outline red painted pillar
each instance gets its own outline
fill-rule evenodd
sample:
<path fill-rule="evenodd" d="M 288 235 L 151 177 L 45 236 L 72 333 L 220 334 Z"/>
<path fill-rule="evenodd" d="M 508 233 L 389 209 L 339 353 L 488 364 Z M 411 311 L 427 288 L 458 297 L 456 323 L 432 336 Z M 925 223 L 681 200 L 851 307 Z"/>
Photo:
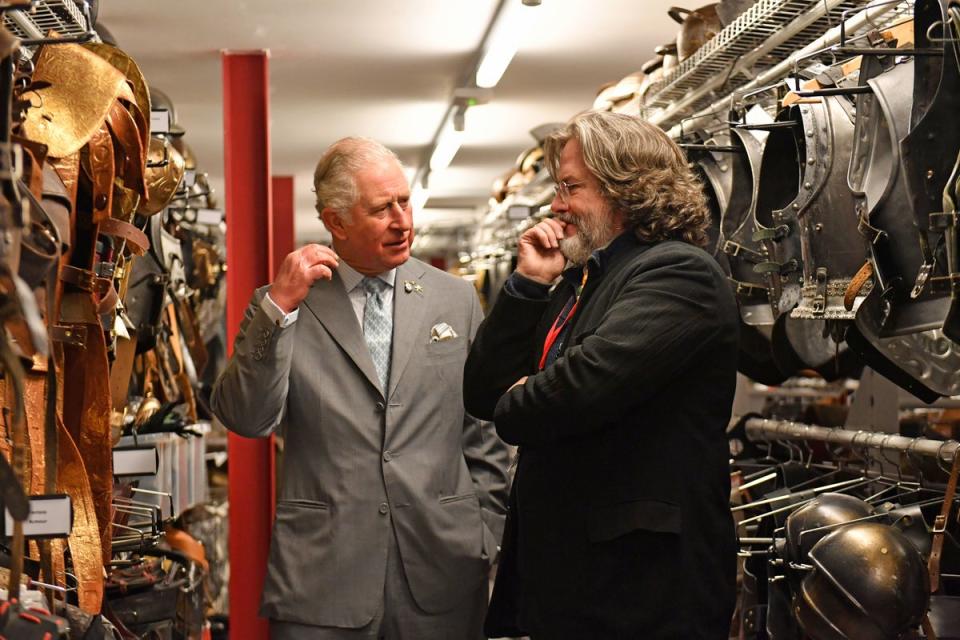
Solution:
<path fill-rule="evenodd" d="M 222 56 L 224 117 L 224 154 L 228 266 L 227 291 L 227 335 L 231 349 L 244 312 L 255 289 L 269 282 L 270 272 L 269 226 L 271 199 L 269 124 L 268 60 L 267 51 L 239 52 L 224 51 Z M 274 438 L 248 439 L 230 433 L 228 439 L 229 473 L 228 497 L 230 502 L 228 551 L 231 560 L 230 593 L 230 640 L 263 640 L 269 637 L 269 622 L 258 617 L 259 600 L 264 581 L 275 502 Z"/>
<path fill-rule="evenodd" d="M 294 178 L 290 176 L 273 176 L 272 181 L 272 208 L 269 227 L 270 275 L 271 281 L 275 276 L 284 257 L 294 250 Z"/>

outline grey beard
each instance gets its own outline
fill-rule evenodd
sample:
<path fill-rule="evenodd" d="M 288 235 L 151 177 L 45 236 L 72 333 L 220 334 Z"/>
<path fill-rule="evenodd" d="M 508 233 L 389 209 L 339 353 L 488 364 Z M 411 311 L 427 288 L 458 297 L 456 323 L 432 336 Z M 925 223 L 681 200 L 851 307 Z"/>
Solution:
<path fill-rule="evenodd" d="M 594 251 L 606 246 L 614 239 L 615 231 L 601 222 L 595 225 L 589 224 L 578 228 L 576 234 L 569 238 L 560 239 L 559 247 L 562 254 L 573 266 L 581 266 L 585 264 Z"/>
<path fill-rule="evenodd" d="M 577 234 L 569 238 L 564 238 L 559 241 L 559 247 L 561 252 L 570 263 L 575 266 L 581 266 L 585 264 L 592 253 L 580 231 L 578 230 Z"/>

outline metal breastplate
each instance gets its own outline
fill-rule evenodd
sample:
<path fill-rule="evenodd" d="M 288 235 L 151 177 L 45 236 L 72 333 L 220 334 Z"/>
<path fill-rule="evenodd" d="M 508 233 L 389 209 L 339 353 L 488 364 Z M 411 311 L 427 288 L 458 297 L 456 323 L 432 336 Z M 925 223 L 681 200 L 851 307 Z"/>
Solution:
<path fill-rule="evenodd" d="M 803 158 L 803 148 L 798 145 L 797 137 L 802 135 L 799 122 L 793 127 L 786 126 L 793 114 L 788 109 L 780 112 L 777 117 L 778 128 L 771 129 L 764 148 L 760 168 L 760 179 L 755 210 L 753 239 L 763 246 L 767 259 L 754 268 L 766 278 L 775 316 L 790 310 L 799 302 L 802 273 L 797 211 L 791 204 L 797 197 L 801 189 Z"/>
<path fill-rule="evenodd" d="M 721 217 L 721 238 L 719 244 L 729 263 L 731 282 L 737 297 L 743 322 L 751 326 L 770 326 L 775 319 L 770 303 L 768 280 L 755 270 L 755 266 L 768 260 L 765 248 L 759 241 L 754 240 L 755 212 L 759 182 L 759 170 L 764 144 L 759 138 L 749 131 L 733 128 L 731 132 L 731 145 L 742 148 L 743 152 L 729 154 L 731 188 L 729 201 Z"/>
<path fill-rule="evenodd" d="M 841 98 L 832 97 L 782 110 L 777 119 L 782 126 L 772 129 L 764 150 L 754 236 L 764 247 L 769 260 L 756 266 L 766 276 L 776 318 L 772 333 L 773 360 L 785 375 L 792 375 L 805 368 L 817 369 L 827 379 L 856 374 L 859 365 L 839 338 L 839 332 L 825 325 L 828 321 L 850 319 L 854 316 L 843 307 L 843 296 L 847 285 L 864 260 L 846 180 L 847 151 L 853 128 L 849 105 Z"/>
<path fill-rule="evenodd" d="M 843 298 L 851 279 L 865 262 L 866 250 L 862 236 L 858 233 L 853 196 L 847 184 L 847 175 L 854 129 L 852 105 L 846 97 L 822 97 L 815 103 L 792 108 L 791 117 L 798 119 L 803 123 L 803 134 L 797 141 L 803 159 L 801 188 L 796 198 L 785 210 L 795 211 L 801 244 L 803 282 L 799 304 L 791 313 L 792 318 L 816 318 L 852 320 L 861 295 L 850 312 L 844 306 Z"/>
<path fill-rule="evenodd" d="M 703 248 L 712 255 L 727 275 L 730 273 L 728 261 L 720 246 L 722 239 L 721 224 L 728 207 L 733 189 L 733 177 L 731 167 L 731 152 L 714 151 L 704 148 L 687 152 L 695 172 L 703 184 L 710 216 L 710 225 L 707 230 L 708 244 Z M 721 148 L 730 147 L 730 138 L 728 132 L 722 132 L 714 135 L 703 147 L 714 145 Z"/>
<path fill-rule="evenodd" d="M 859 96 L 856 134 L 848 181 L 856 197 L 861 231 L 868 239 L 874 271 L 874 288 L 858 309 L 854 334 L 847 337 L 871 366 L 929 402 L 938 395 L 960 394 L 960 345 L 946 338 L 941 330 L 949 313 L 951 299 L 933 287 L 922 287 L 927 278 L 938 273 L 928 266 L 934 251 L 934 237 L 917 221 L 932 211 L 916 211 L 922 205 L 917 192 L 917 170 L 926 174 L 925 163 L 905 160 L 905 156 L 943 156 L 943 150 L 933 153 L 933 147 L 950 146 L 955 159 L 957 147 L 939 105 L 955 97 L 925 97 L 923 93 L 929 82 L 915 77 L 915 72 L 929 73 L 927 61 L 919 68 L 910 60 L 867 80 L 874 93 Z M 918 132 L 928 125 L 908 131 L 915 101 L 931 104 L 924 113 L 941 115 L 943 139 L 921 140 Z M 944 78 L 936 87 L 958 87 L 957 68 L 950 50 L 941 68 Z M 918 47 L 926 43 L 924 21 L 922 11 L 917 16 Z M 881 70 L 877 64 L 861 69 L 861 75 L 867 77 Z M 914 86 L 914 96 L 904 93 L 903 86 Z M 950 169 L 942 167 L 932 175 L 946 174 Z M 926 239 L 927 251 L 923 249 L 922 239 Z"/>

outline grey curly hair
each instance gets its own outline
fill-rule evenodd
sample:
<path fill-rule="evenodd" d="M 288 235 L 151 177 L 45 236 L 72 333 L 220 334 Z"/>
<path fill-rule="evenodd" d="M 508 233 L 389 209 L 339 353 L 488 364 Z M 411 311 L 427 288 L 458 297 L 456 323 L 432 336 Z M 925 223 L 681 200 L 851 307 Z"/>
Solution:
<path fill-rule="evenodd" d="M 690 169 L 682 151 L 661 129 L 637 117 L 609 112 L 583 112 L 544 140 L 544 156 L 551 175 L 557 181 L 561 153 L 568 140 L 575 139 L 581 144 L 584 163 L 600 183 L 601 191 L 613 210 L 623 215 L 625 226 L 634 230 L 638 237 L 645 241 L 680 240 L 698 246 L 705 246 L 710 219 L 702 184 Z"/>
<path fill-rule="evenodd" d="M 318 162 L 314 174 L 315 208 L 319 214 L 327 207 L 334 210 L 349 222 L 350 218 L 350 211 L 356 203 L 358 195 L 355 180 L 356 173 L 373 162 L 388 159 L 399 160 L 395 153 L 377 141 L 364 137 L 346 137 L 332 144 L 324 153 Z"/>

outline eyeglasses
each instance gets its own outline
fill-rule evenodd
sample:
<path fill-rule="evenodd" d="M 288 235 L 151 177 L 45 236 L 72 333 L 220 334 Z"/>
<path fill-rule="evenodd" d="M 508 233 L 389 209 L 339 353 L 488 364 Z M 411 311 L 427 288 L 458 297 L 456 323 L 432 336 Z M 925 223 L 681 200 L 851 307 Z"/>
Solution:
<path fill-rule="evenodd" d="M 571 193 L 571 188 L 582 185 L 585 181 L 569 183 L 564 181 L 559 181 L 554 190 L 554 197 L 558 196 L 564 205 L 569 205 L 569 200 Z"/>

